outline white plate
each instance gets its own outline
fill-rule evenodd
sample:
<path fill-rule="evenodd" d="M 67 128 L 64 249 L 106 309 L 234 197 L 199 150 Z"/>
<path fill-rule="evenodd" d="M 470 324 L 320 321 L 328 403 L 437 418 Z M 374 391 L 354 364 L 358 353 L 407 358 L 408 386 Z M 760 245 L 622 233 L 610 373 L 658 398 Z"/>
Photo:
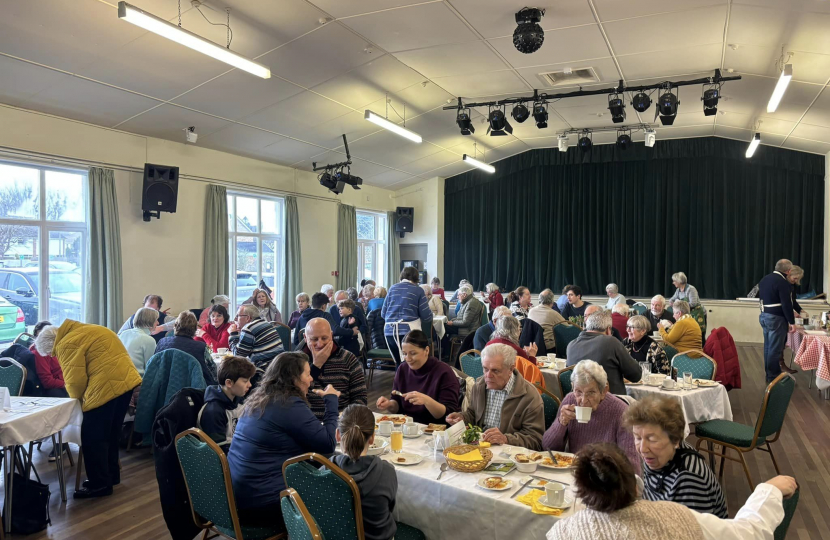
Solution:
<path fill-rule="evenodd" d="M 389 454 L 387 461 L 396 465 L 416 465 L 422 462 L 424 458 L 421 455 L 409 453 L 396 453 L 392 452 L 394 453 Z M 406 461 L 399 461 L 399 459 L 403 459 Z"/>
<path fill-rule="evenodd" d="M 545 468 L 553 470 L 566 470 L 571 469 L 575 466 L 572 465 L 564 467 L 565 466 L 559 466 L 543 464 L 541 459 L 535 463 L 537 463 L 539 467 Z M 562 452 L 554 451 L 554 455 L 558 455 L 572 457 L 576 455 L 571 453 L 566 452 Z M 546 452 L 538 452 L 544 456 L 542 457 L 549 457 Z M 533 453 L 529 454 L 532 455 Z"/>
<path fill-rule="evenodd" d="M 547 503 L 547 495 L 539 496 L 538 502 L 542 505 L 549 508 L 558 509 L 566 509 L 573 505 L 574 497 L 567 492 L 565 492 L 564 503 L 561 505 L 553 505 Z"/>
<path fill-rule="evenodd" d="M 390 441 L 386 438 L 378 436 L 375 436 L 374 445 L 373 443 L 374 448 L 371 446 L 367 452 L 367 455 L 379 455 L 383 454 L 386 449 L 390 444 Z"/>
<path fill-rule="evenodd" d="M 486 477 L 478 479 L 477 485 L 483 489 L 491 491 L 502 491 L 510 489 L 513 485 L 513 481 L 502 478 L 504 483 L 503 487 L 495 488 L 490 488 L 485 485 L 485 481 Z"/>
<path fill-rule="evenodd" d="M 540 489 L 544 490 L 547 483 L 554 482 L 554 480 L 545 480 L 535 479 L 529 476 L 524 476 L 518 480 L 521 485 L 525 485 L 525 483 L 529 482 L 526 487 L 536 489 Z"/>
<path fill-rule="evenodd" d="M 717 386 L 719 383 L 716 381 L 698 379 L 694 379 L 692 384 L 696 384 L 695 383 L 700 387 L 704 388 Z"/>
<path fill-rule="evenodd" d="M 681 390 L 681 388 L 677 386 L 670 388 L 661 386 L 661 389 L 665 391 L 676 391 Z"/>
<path fill-rule="evenodd" d="M 412 439 L 414 438 L 418 438 L 424 435 L 424 433 L 422 429 L 419 429 L 418 433 L 415 435 L 409 435 L 404 432 L 403 435 L 404 438 L 408 438 Z"/>

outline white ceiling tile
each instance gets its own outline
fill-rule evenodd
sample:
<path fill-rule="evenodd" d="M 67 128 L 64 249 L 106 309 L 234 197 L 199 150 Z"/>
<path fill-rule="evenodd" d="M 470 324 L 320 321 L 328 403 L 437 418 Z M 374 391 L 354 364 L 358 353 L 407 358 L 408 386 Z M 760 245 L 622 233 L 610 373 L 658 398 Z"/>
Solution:
<path fill-rule="evenodd" d="M 662 78 L 706 72 L 711 76 L 720 65 L 722 47 L 720 43 L 711 44 L 672 50 L 662 51 L 658 53 L 650 52 L 622 56 L 618 56 L 618 61 L 627 80 L 634 80 L 658 77 Z"/>
<path fill-rule="evenodd" d="M 516 28 L 515 13 L 528 5 L 525 0 L 453 0 L 452 4 L 473 27 L 486 38 L 500 37 L 512 35 Z M 532 6 L 547 10 L 540 24 L 544 30 L 548 30 L 595 23 L 589 4 L 583 1 L 564 2 L 550 3 L 546 5 L 533 4 Z"/>
<path fill-rule="evenodd" d="M 725 5 L 720 5 L 682 12 L 682 18 L 675 14 L 661 14 L 606 23 L 603 25 L 615 54 L 621 55 L 669 49 L 676 49 L 722 42 L 726 11 Z"/>
<path fill-rule="evenodd" d="M 318 166 L 322 166 L 326 164 L 331 164 L 346 161 L 346 157 L 344 152 L 334 151 L 318 151 L 317 153 L 301 161 L 296 162 L 291 166 L 297 168 L 297 169 L 311 171 L 313 167 L 313 163 L 316 162 Z M 281 145 L 287 143 L 279 143 Z"/>
<path fill-rule="evenodd" d="M 530 93 L 531 91 L 520 77 L 510 70 L 485 73 L 452 76 L 433 79 L 435 83 L 451 94 L 466 98 L 470 98 L 485 95 L 506 94 L 504 95 Z"/>
<path fill-rule="evenodd" d="M 422 175 L 451 163 L 462 160 L 462 155 L 447 151 L 441 151 L 426 157 L 409 163 L 399 168 L 404 171 L 416 175 Z"/>
<path fill-rule="evenodd" d="M 397 58 L 415 70 L 430 78 L 456 75 L 460 73 L 469 74 L 501 70 L 507 68 L 503 61 L 482 41 L 475 41 L 465 43 L 445 45 L 401 52 L 394 54 Z"/>
<path fill-rule="evenodd" d="M 830 90 L 824 89 L 818 97 L 813 105 L 805 115 L 802 121 L 804 123 L 821 126 L 830 127 Z M 785 100 L 787 96 L 785 93 Z"/>
<path fill-rule="evenodd" d="M 588 59 L 608 57 L 609 52 L 598 26 L 595 24 L 586 26 L 546 31 L 544 43 L 538 51 L 530 54 L 524 54 L 518 51 L 513 44 L 512 36 L 489 40 L 490 44 L 515 68 L 520 68 L 570 62 L 581 62 Z"/>
<path fill-rule="evenodd" d="M 390 55 L 386 55 L 339 76 L 313 88 L 314 91 L 356 109 L 360 109 L 371 103 L 384 98 L 386 93 L 393 93 L 399 90 L 407 88 L 416 83 L 425 80 L 423 77 Z"/>
<path fill-rule="evenodd" d="M 830 13 L 830 5 L 824 0 L 789 0 L 786 5 L 788 9 L 797 11 Z M 777 8 L 781 6 L 781 0 L 740 0 L 740 3 Z"/>
<path fill-rule="evenodd" d="M 660 140 L 712 136 L 714 131 L 712 125 L 692 126 L 685 127 L 681 126 L 663 127 L 656 128 L 657 134 L 657 145 Z M 642 133 L 638 133 L 636 139 L 642 140 L 644 138 Z"/>
<path fill-rule="evenodd" d="M 72 78 L 71 76 L 21 61 L 0 56 L 0 98 L 0 102 L 13 105 L 19 104 L 28 97 L 55 86 L 69 82 Z"/>
<path fill-rule="evenodd" d="M 362 139 L 350 145 L 351 152 L 357 156 L 374 157 L 373 161 L 379 161 L 389 166 L 399 168 L 404 165 L 442 151 L 441 148 L 427 142 L 416 144 L 400 137 L 395 136 L 384 131 Z"/>
<path fill-rule="evenodd" d="M 438 45 L 476 40 L 475 34 L 443 3 L 427 3 L 401 9 L 388 10 L 353 18 L 345 19 L 343 23 L 387 51 L 392 52 Z"/>
<path fill-rule="evenodd" d="M 736 112 L 727 112 L 720 109 L 717 119 L 717 125 L 722 126 L 746 129 L 751 129 L 755 121 L 755 117 L 747 114 L 743 114 Z"/>
<path fill-rule="evenodd" d="M 358 112 L 351 112 L 310 128 L 304 132 L 303 137 L 306 141 L 329 148 L 339 148 L 343 147 L 342 135 L 346 134 L 350 145 L 364 137 L 381 130 L 378 126 L 365 120 L 363 111 Z"/>
<path fill-rule="evenodd" d="M 683 11 L 712 5 L 725 4 L 727 0 L 601 0 L 593 0 L 601 21 L 609 21 L 619 19 L 623 19 L 658 13 Z"/>
<path fill-rule="evenodd" d="M 760 123 L 759 128 L 761 132 L 784 135 L 788 135 L 793 129 L 797 125 L 796 122 L 789 121 L 773 117 L 762 117 L 758 119 Z"/>
<path fill-rule="evenodd" d="M 779 47 L 779 56 L 781 44 L 787 41 L 790 28 L 788 22 L 787 4 L 781 3 L 776 8 L 745 5 L 736 3 L 732 6 L 727 38 L 727 42 L 731 44 L 760 46 L 765 47 Z"/>
<path fill-rule="evenodd" d="M 422 3 L 426 0 L 351 0 L 347 1 L 337 0 L 313 0 L 313 4 L 336 18 L 347 17 L 400 7 Z"/>
<path fill-rule="evenodd" d="M 792 136 L 799 138 L 830 142 L 830 127 L 817 126 L 809 124 L 806 124 L 802 122 L 792 131 Z M 762 127 L 766 127 L 764 124 Z"/>
<path fill-rule="evenodd" d="M 448 105 L 456 102 L 456 98 L 438 85 L 429 80 L 425 86 L 421 83 L 417 83 L 409 87 L 394 93 L 394 97 L 398 100 L 407 104 L 407 110 L 411 109 L 418 114 Z"/>
<path fill-rule="evenodd" d="M 784 142 L 783 147 L 800 151 L 825 155 L 830 151 L 830 142 L 821 142 L 796 138 L 797 137 L 790 137 Z"/>
<path fill-rule="evenodd" d="M 487 161 L 496 165 L 497 161 L 528 150 L 529 148 L 522 140 L 513 139 L 508 141 L 487 153 Z"/>
<path fill-rule="evenodd" d="M 735 74 L 748 74 L 763 75 L 772 77 L 776 74 L 775 61 L 780 57 L 780 47 L 763 47 L 751 45 L 736 44 L 738 48 L 726 47 L 724 57 L 724 69 L 734 69 Z"/>
<path fill-rule="evenodd" d="M 705 116 L 702 109 L 702 105 L 700 101 L 692 104 L 699 109 L 695 111 L 691 111 L 687 108 L 680 109 L 678 110 L 687 112 L 679 112 L 676 116 L 672 127 L 704 126 L 708 126 L 710 130 L 714 122 L 714 116 Z M 654 116 L 653 108 L 641 114 L 643 119 L 646 123 L 652 123 Z M 635 117 L 630 117 L 629 121 L 634 121 Z M 656 123 L 660 124 L 659 117 Z"/>
<path fill-rule="evenodd" d="M 787 46 L 786 50 L 803 51 L 824 54 L 830 54 L 830 34 L 827 30 L 830 26 L 830 14 L 824 13 L 794 13 L 790 20 L 792 25 L 790 35 L 790 39 L 786 40 Z"/>
<path fill-rule="evenodd" d="M 434 171 L 433 172 L 433 176 L 437 176 L 447 178 L 458 175 L 470 170 L 470 166 L 462 161 L 463 162 L 454 162 L 449 164 Z M 415 183 L 410 180 L 395 186 L 396 189 L 401 189 Z"/>
<path fill-rule="evenodd" d="M 737 140 L 744 141 L 748 143 L 752 137 L 752 133 L 751 129 L 743 129 L 729 126 L 721 125 L 719 120 L 719 124 L 715 126 L 715 136 Z"/>
<path fill-rule="evenodd" d="M 393 170 L 388 171 L 371 177 L 364 177 L 364 184 L 385 188 L 393 185 L 416 177 L 418 182 L 422 181 L 423 179 L 413 176 L 409 174 Z"/>
<path fill-rule="evenodd" d="M 283 139 L 282 141 L 265 147 L 258 151 L 272 158 L 288 165 L 311 158 L 325 151 L 321 148 L 290 139 Z"/>
<path fill-rule="evenodd" d="M 229 122 L 224 121 L 192 111 L 171 105 L 163 105 L 144 113 L 120 125 L 118 129 L 184 143 L 185 141 L 184 129 L 190 126 L 194 126 L 198 135 L 207 135 L 229 125 Z"/>
<path fill-rule="evenodd" d="M 742 80 L 727 82 L 724 86 L 718 108 L 729 113 L 734 112 L 745 114 L 755 117 L 770 116 L 766 112 L 768 102 L 777 81 L 774 79 L 742 75 Z M 818 94 L 821 88 L 813 85 L 791 82 L 778 108 L 772 117 L 790 121 L 798 121 Z"/>
<path fill-rule="evenodd" d="M 569 68 L 575 71 L 580 69 L 593 68 L 600 82 L 608 83 L 603 86 L 615 85 L 619 79 L 619 75 L 615 63 L 611 57 L 607 57 L 573 63 L 568 62 L 556 64 L 550 64 L 517 69 L 517 71 L 528 83 L 534 87 L 549 93 L 558 93 L 569 92 L 579 88 L 576 86 L 562 86 L 552 87 L 538 77 L 540 73 L 559 72 Z"/>
<path fill-rule="evenodd" d="M 231 124 L 226 127 L 207 135 L 198 137 L 198 145 L 203 146 L 233 153 L 241 151 L 248 152 L 252 152 L 287 139 L 271 133 L 238 124 Z"/>
<path fill-rule="evenodd" d="M 293 136 L 304 135 L 314 126 L 353 111 L 347 108 L 312 92 L 307 91 L 277 103 L 243 118 L 243 122 L 259 127 L 265 128 L 278 133 Z"/>
<path fill-rule="evenodd" d="M 351 173 L 361 177 L 361 178 L 375 176 L 389 171 L 390 167 L 382 165 L 355 157 L 353 157 L 353 163 L 351 166 Z"/>
<path fill-rule="evenodd" d="M 545 137 L 529 138 L 525 138 L 521 140 L 531 149 L 544 148 L 558 148 L 558 136 L 543 136 Z M 569 146 L 575 146 L 577 142 L 578 136 L 571 134 L 569 137 Z"/>

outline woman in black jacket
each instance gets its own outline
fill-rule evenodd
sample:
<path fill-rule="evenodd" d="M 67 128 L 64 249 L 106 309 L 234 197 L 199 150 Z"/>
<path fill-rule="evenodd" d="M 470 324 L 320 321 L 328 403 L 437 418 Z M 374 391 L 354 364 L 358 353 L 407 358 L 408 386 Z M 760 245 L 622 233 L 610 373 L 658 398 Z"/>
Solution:
<path fill-rule="evenodd" d="M 367 321 L 369 328 L 371 343 L 371 349 L 387 349 L 388 347 L 385 340 L 384 333 L 385 320 L 381 316 L 381 309 L 379 308 L 370 312 L 368 316 Z"/>

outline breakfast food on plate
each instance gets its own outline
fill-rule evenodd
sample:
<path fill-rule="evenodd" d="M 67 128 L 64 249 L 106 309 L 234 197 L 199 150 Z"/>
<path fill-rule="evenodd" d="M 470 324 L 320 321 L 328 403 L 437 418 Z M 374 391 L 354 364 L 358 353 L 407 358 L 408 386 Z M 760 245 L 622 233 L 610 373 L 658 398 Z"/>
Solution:
<path fill-rule="evenodd" d="M 485 479 L 485 486 L 490 489 L 498 489 L 504 487 L 507 483 L 503 478 L 499 477 L 489 477 Z"/>
<path fill-rule="evenodd" d="M 514 458 L 517 462 L 522 463 L 528 463 L 531 461 L 530 457 L 525 454 L 521 453 L 514 455 Z"/>
<path fill-rule="evenodd" d="M 541 464 L 551 467 L 566 468 L 573 466 L 574 456 L 568 456 L 557 453 L 553 455 L 555 455 L 557 461 L 555 464 L 550 457 L 545 457 L 541 460 Z"/>
<path fill-rule="evenodd" d="M 383 415 L 379 420 L 380 422 L 385 421 L 390 421 L 394 423 L 395 424 L 404 424 L 406 420 L 405 416 L 393 416 Z"/>
<path fill-rule="evenodd" d="M 398 457 L 396 461 L 400 463 L 402 463 L 406 462 L 406 458 L 402 457 Z"/>
<path fill-rule="evenodd" d="M 435 431 L 445 431 L 447 427 L 445 424 L 435 424 L 431 423 L 424 429 L 424 433 L 428 433 L 426 434 L 432 433 Z"/>
<path fill-rule="evenodd" d="M 531 461 L 535 461 L 537 462 L 542 461 L 545 456 L 542 454 L 537 452 L 532 454 L 529 457 Z"/>

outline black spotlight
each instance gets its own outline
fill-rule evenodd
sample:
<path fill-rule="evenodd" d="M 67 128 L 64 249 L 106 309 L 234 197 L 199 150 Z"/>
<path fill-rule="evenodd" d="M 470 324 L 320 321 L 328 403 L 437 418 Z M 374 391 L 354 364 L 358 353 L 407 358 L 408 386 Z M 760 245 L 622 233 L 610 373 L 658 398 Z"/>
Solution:
<path fill-rule="evenodd" d="M 664 125 L 672 125 L 675 119 L 678 110 L 679 102 L 678 97 L 668 90 L 659 97 L 657 106 L 661 122 Z"/>
<path fill-rule="evenodd" d="M 520 52 L 526 54 L 534 53 L 541 47 L 544 41 L 544 31 L 539 23 L 545 11 L 537 8 L 524 8 L 515 14 L 515 20 L 518 25 L 513 34 L 513 42 L 516 49 Z"/>
<path fill-rule="evenodd" d="M 651 103 L 651 99 L 647 93 L 641 92 L 634 95 L 631 104 L 635 111 L 642 113 L 646 111 L 650 107 Z"/>
<path fill-rule="evenodd" d="M 548 113 L 546 105 L 544 102 L 538 102 L 534 103 L 533 110 L 533 115 L 538 129 L 543 129 L 548 127 L 547 120 L 548 122 Z"/>
<path fill-rule="evenodd" d="M 520 103 L 515 106 L 512 111 L 512 116 L 517 123 L 522 123 L 529 118 L 530 114 L 529 110 L 525 105 Z"/>
<path fill-rule="evenodd" d="M 584 133 L 582 137 L 580 137 L 577 144 L 578 148 L 583 152 L 587 152 L 591 150 L 592 146 L 592 141 L 588 133 Z"/>
<path fill-rule="evenodd" d="M 608 108 L 612 116 L 612 121 L 615 123 L 621 123 L 625 121 L 626 116 L 624 103 L 618 94 L 609 94 L 608 99 Z"/>
<path fill-rule="evenodd" d="M 717 107 L 720 96 L 720 89 L 719 85 L 708 85 L 710 86 L 704 85 L 704 90 L 702 98 L 704 108 L 703 111 L 705 116 L 714 116 L 717 112 Z"/>
<path fill-rule="evenodd" d="M 494 109 L 490 111 L 488 119 L 489 123 L 488 132 L 490 136 L 505 136 L 509 133 L 512 134 L 513 129 L 508 121 L 504 112 L 502 109 Z"/>
<path fill-rule="evenodd" d="M 470 116 L 469 109 L 459 109 L 457 116 L 456 122 L 461 131 L 461 135 L 470 135 L 476 131 L 472 123 Z"/>
<path fill-rule="evenodd" d="M 626 150 L 632 145 L 632 141 L 629 133 L 625 131 L 618 131 L 617 143 L 617 147 L 621 150 Z"/>

